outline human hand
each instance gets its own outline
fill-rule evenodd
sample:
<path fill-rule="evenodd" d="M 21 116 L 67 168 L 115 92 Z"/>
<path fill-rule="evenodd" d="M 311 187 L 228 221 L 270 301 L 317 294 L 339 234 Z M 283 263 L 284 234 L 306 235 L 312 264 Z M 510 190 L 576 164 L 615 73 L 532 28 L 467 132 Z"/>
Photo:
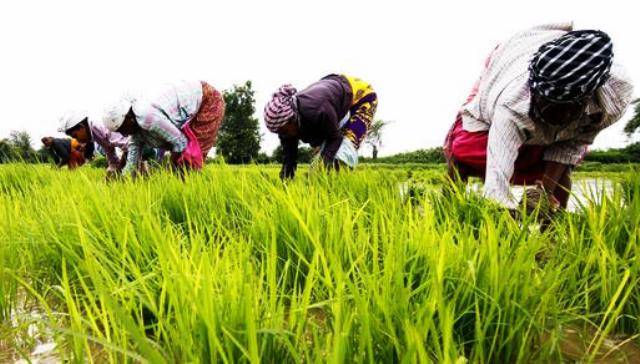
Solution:
<path fill-rule="evenodd" d="M 118 170 L 114 168 L 108 168 L 106 174 L 105 179 L 108 183 L 109 182 L 119 179 L 121 176 L 121 172 Z"/>
<path fill-rule="evenodd" d="M 537 183 L 535 187 L 530 187 L 526 189 L 521 200 L 520 205 L 525 208 L 525 209 L 529 215 L 538 209 L 541 218 L 549 218 L 556 213 L 560 205 L 557 199 L 546 191 L 541 183 Z"/>

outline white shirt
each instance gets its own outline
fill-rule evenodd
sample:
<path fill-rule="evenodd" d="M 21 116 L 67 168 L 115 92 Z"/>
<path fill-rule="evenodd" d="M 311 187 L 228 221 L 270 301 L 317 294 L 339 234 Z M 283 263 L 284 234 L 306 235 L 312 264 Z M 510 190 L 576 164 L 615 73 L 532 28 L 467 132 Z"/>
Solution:
<path fill-rule="evenodd" d="M 571 23 L 541 25 L 519 33 L 498 46 L 492 53 L 478 83 L 477 93 L 473 99 L 463 106 L 462 113 L 463 129 L 470 132 L 489 131 L 487 150 L 487 162 L 484 195 L 509 208 L 517 207 L 509 188 L 519 148 L 524 144 L 549 146 L 545 151 L 544 160 L 570 165 L 577 165 L 582 158 L 587 146 L 591 144 L 598 133 L 621 118 L 632 99 L 633 86 L 624 69 L 616 63 L 612 66 L 609 79 L 596 92 L 594 97 L 587 106 L 587 111 L 584 117 L 564 126 L 553 126 L 533 122 L 529 115 L 531 95 L 528 83 L 529 73 L 528 68 L 530 60 L 541 46 L 574 29 Z M 593 124 L 589 116 L 600 112 L 604 115 L 599 123 Z"/>
<path fill-rule="evenodd" d="M 166 86 L 159 94 L 144 98 L 134 103 L 133 108 L 140 131 L 130 138 L 130 144 L 128 148 L 127 163 L 123 173 L 134 173 L 144 147 L 163 148 L 174 153 L 180 153 L 186 148 L 188 140 L 181 130 L 182 126 L 196 116 L 201 106 L 203 94 L 201 81 L 183 81 Z"/>

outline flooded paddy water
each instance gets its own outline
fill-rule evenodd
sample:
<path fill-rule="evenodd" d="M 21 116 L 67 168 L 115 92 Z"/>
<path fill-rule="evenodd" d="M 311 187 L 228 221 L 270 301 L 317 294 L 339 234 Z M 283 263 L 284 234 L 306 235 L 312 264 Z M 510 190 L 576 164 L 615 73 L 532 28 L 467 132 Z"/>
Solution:
<path fill-rule="evenodd" d="M 567 210 L 571 212 L 577 211 L 580 207 L 589 205 L 591 203 L 599 201 L 602 197 L 606 196 L 610 197 L 614 187 L 615 181 L 605 178 L 581 178 L 574 181 L 571 196 L 569 200 Z M 512 186 L 512 192 L 516 201 L 520 201 L 525 190 L 525 186 Z M 409 192 L 409 182 L 404 182 L 399 184 L 399 192 L 401 197 L 405 198 Z M 483 184 L 479 182 L 470 182 L 467 187 L 469 191 L 481 192 Z M 425 190 L 436 190 L 440 188 L 438 185 L 425 183 L 421 185 Z"/>

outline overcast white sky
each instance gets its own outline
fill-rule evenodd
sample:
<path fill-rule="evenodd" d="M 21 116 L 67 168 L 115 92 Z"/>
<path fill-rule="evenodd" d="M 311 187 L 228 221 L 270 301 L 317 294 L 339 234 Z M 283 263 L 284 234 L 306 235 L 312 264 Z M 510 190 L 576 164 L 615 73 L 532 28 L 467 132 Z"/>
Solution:
<path fill-rule="evenodd" d="M 0 2 L 0 97 L 2 109 L 0 137 L 4 137 L 12 130 L 26 130 L 39 140 L 41 136 L 55 134 L 60 113 L 75 108 L 87 109 L 98 120 L 104 105 L 125 92 L 153 89 L 158 84 L 183 79 L 204 79 L 220 90 L 251 79 L 256 89 L 258 118 L 268 97 L 281 83 L 290 82 L 300 89 L 328 73 L 338 72 L 358 76 L 370 82 L 378 92 L 379 106 L 377 117 L 393 121 L 384 134 L 382 153 L 387 154 L 440 145 L 460 105 L 478 76 L 484 56 L 500 41 L 518 30 L 549 22 L 573 20 L 578 28 L 598 28 L 609 33 L 613 39 L 617 63 L 625 65 L 636 83 L 640 78 L 640 39 L 639 5 L 633 1 L 561 1 L 557 0 L 513 1 L 339 1 L 335 0 L 313 1 L 145 1 L 41 1 L 23 0 Z M 596 140 L 595 148 L 621 146 L 627 142 L 621 131 L 624 120 L 602 133 Z M 271 151 L 277 144 L 277 137 L 266 130 L 261 121 L 264 150 Z"/>

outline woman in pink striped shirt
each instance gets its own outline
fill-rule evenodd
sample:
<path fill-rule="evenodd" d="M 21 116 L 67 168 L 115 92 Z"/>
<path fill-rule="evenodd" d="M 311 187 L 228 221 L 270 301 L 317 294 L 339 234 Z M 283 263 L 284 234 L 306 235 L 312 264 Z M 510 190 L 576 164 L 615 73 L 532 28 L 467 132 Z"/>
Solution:
<path fill-rule="evenodd" d="M 126 166 L 123 170 L 123 174 L 136 174 L 143 148 L 147 147 L 160 148 L 171 152 L 173 165 L 178 168 L 200 169 L 208 152 L 214 146 L 219 128 L 224 117 L 225 105 L 222 95 L 208 83 L 199 81 L 186 81 L 171 85 L 156 96 L 134 101 L 123 99 L 106 110 L 103 121 L 108 129 L 130 137 Z"/>
<path fill-rule="evenodd" d="M 117 154 L 116 149 L 120 149 L 124 155 L 127 150 L 128 139 L 119 133 L 111 132 L 104 126 L 89 121 L 88 112 L 84 111 L 71 111 L 64 114 L 60 120 L 59 131 L 77 140 L 93 153 L 94 142 L 100 146 L 104 152 L 108 162 L 107 173 L 107 177 L 112 177 L 119 173 L 122 166 L 121 160 Z"/>

